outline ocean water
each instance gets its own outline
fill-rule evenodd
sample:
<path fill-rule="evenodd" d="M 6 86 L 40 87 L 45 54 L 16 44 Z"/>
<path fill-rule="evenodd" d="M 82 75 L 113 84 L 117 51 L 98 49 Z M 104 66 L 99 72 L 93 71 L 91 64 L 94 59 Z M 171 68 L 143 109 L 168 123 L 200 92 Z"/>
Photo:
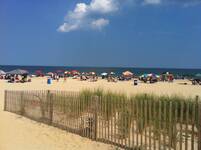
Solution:
<path fill-rule="evenodd" d="M 121 75 L 121 73 L 128 70 L 132 72 L 136 75 L 140 75 L 146 73 L 151 73 L 160 74 L 164 72 L 170 72 L 174 74 L 174 75 L 183 76 L 193 77 L 195 74 L 200 73 L 201 73 L 201 69 L 184 69 L 166 68 L 131 68 L 125 67 L 127 68 L 119 67 L 77 67 L 59 66 L 4 66 L 0 65 L 0 70 L 2 70 L 6 72 L 16 69 L 21 69 L 29 71 L 30 74 L 36 74 L 34 73 L 38 70 L 40 70 L 45 73 L 50 72 L 56 72 L 57 70 L 61 70 L 66 71 L 66 70 L 70 71 L 73 70 L 77 70 L 81 72 L 97 72 L 95 73 L 99 74 L 103 72 L 115 72 L 117 76 L 118 75 Z"/>

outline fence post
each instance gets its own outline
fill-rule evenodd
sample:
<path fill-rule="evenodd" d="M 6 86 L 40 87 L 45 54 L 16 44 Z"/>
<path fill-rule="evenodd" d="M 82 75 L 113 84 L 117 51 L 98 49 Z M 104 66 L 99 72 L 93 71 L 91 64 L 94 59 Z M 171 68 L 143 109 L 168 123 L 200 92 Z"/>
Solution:
<path fill-rule="evenodd" d="M 50 90 L 48 90 L 48 95 L 47 93 L 48 97 L 49 109 L 49 124 L 52 124 L 53 118 L 53 97 L 51 96 L 53 96 L 50 92 Z"/>
<path fill-rule="evenodd" d="M 94 96 L 95 106 L 95 111 L 94 109 L 95 117 L 95 124 L 94 128 L 95 128 L 94 132 L 95 136 L 94 134 L 94 140 L 97 140 L 98 128 L 98 112 L 99 108 L 98 110 L 98 104 L 99 96 Z"/>
<path fill-rule="evenodd" d="M 24 96 L 24 92 L 22 90 L 20 93 L 20 102 L 21 102 L 20 106 L 21 104 L 20 109 L 20 115 L 24 115 L 25 109 L 25 105 Z"/>
<path fill-rule="evenodd" d="M 6 111 L 7 107 L 7 90 L 5 90 L 4 95 L 4 111 Z"/>
<path fill-rule="evenodd" d="M 196 96 L 196 101 L 198 105 L 198 150 L 201 150 L 201 101 L 200 103 L 199 98 L 200 97 Z"/>

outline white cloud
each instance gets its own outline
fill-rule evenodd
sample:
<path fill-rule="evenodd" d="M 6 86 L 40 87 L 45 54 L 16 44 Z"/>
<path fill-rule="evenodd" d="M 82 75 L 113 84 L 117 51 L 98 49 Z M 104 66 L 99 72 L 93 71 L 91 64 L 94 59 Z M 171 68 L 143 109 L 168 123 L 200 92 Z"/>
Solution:
<path fill-rule="evenodd" d="M 144 4 L 151 4 L 156 5 L 161 3 L 161 0 L 144 0 Z"/>
<path fill-rule="evenodd" d="M 58 31 L 63 32 L 68 32 L 76 30 L 83 28 L 91 28 L 100 30 L 101 29 L 107 25 L 109 24 L 109 20 L 101 17 L 99 16 L 103 15 L 105 16 L 115 12 L 119 10 L 118 0 L 90 0 L 92 1 L 88 4 L 84 3 L 77 3 L 73 11 L 69 11 L 66 16 L 65 19 L 65 23 L 61 25 L 58 29 Z"/>
<path fill-rule="evenodd" d="M 89 7 L 90 7 L 91 11 L 102 13 L 108 13 L 113 12 L 118 10 L 118 4 L 117 0 L 116 1 L 114 0 L 92 0 Z"/>
<path fill-rule="evenodd" d="M 77 30 L 85 28 L 90 28 L 99 30 L 108 25 L 110 21 L 106 17 L 111 14 L 116 12 L 119 11 L 121 5 L 122 8 L 125 2 L 126 3 L 133 2 L 137 5 L 149 5 L 170 4 L 177 4 L 182 5 L 186 7 L 193 6 L 199 4 L 201 4 L 201 0 L 91 0 L 88 4 L 86 3 L 77 3 L 74 9 L 73 10 L 68 12 L 65 17 L 64 22 L 62 25 L 61 24 L 57 30 L 57 31 L 62 32 L 68 32 Z"/>
<path fill-rule="evenodd" d="M 201 4 L 201 0 L 195 0 L 193 1 L 186 2 L 182 5 L 185 7 L 191 7 Z"/>
<path fill-rule="evenodd" d="M 80 19 L 84 18 L 87 14 L 89 10 L 88 7 L 89 6 L 84 3 L 78 3 L 75 8 L 74 11 L 69 11 L 66 16 L 65 19 L 65 20 L 74 19 Z"/>
<path fill-rule="evenodd" d="M 58 30 L 58 31 L 63 32 L 68 32 L 73 31 L 79 28 L 78 24 L 71 24 L 65 23 L 59 27 Z"/>
<path fill-rule="evenodd" d="M 155 5 L 162 4 L 165 6 L 170 5 L 178 5 L 186 7 L 193 6 L 195 6 L 201 4 L 201 0 L 143 0 L 143 4 Z M 137 0 L 132 0 L 135 1 Z"/>
<path fill-rule="evenodd" d="M 109 24 L 109 20 L 102 18 L 95 20 L 91 22 L 91 24 L 92 28 L 101 30 L 103 27 Z"/>

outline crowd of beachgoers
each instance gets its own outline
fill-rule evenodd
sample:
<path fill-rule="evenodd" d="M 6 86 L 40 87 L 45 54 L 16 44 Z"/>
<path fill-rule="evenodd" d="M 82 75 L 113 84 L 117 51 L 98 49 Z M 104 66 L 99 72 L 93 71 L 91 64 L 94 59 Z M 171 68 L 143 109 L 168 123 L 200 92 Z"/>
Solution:
<path fill-rule="evenodd" d="M 104 72 L 100 74 L 98 74 L 95 72 L 80 72 L 76 70 L 68 71 L 58 70 L 55 72 L 51 72 L 45 73 L 40 70 L 37 70 L 34 74 L 30 74 L 28 71 L 19 69 L 16 69 L 16 70 L 5 72 L 2 70 L 0 70 L 0 79 L 4 79 L 8 81 L 10 83 L 20 83 L 31 82 L 31 78 L 36 77 L 47 77 L 47 81 L 49 85 L 53 79 L 54 80 L 58 81 L 62 78 L 65 82 L 67 78 L 77 79 L 81 81 L 89 81 L 94 82 L 101 78 L 101 79 L 105 79 L 109 82 L 125 81 L 134 80 L 134 85 L 137 85 L 139 80 L 145 83 L 155 83 L 159 81 L 174 82 L 175 78 L 173 74 L 169 72 L 165 72 L 159 75 L 157 74 L 151 73 L 143 74 L 140 76 L 136 76 L 133 72 L 129 71 L 121 72 L 123 73 L 119 76 L 116 75 L 115 72 Z M 201 74 L 197 74 L 195 78 L 190 79 L 193 85 L 201 85 Z"/>

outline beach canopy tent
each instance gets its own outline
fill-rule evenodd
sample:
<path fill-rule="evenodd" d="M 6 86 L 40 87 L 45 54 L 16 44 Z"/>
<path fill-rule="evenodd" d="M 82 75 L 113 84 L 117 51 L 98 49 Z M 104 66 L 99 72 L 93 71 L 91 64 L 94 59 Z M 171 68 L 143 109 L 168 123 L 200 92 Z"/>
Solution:
<path fill-rule="evenodd" d="M 107 76 L 109 74 L 105 72 L 104 72 L 100 74 L 102 75 L 100 76 Z"/>
<path fill-rule="evenodd" d="M 123 76 L 127 76 L 128 77 L 133 76 L 133 73 L 129 71 L 126 71 L 122 73 Z"/>
<path fill-rule="evenodd" d="M 0 75 L 5 75 L 7 73 L 2 70 L 0 70 Z"/>
<path fill-rule="evenodd" d="M 29 74 L 29 72 L 25 70 L 19 69 L 18 69 L 11 71 L 6 73 L 6 74 L 17 75 L 25 75 Z"/>

